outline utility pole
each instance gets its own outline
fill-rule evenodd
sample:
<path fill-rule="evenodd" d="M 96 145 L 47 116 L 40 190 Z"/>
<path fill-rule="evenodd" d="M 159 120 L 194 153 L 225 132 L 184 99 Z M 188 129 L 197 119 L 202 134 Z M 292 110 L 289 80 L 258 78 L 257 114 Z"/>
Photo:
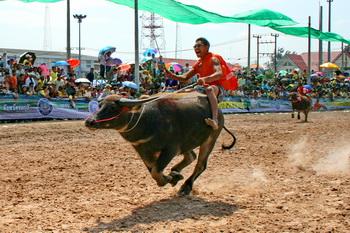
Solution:
<path fill-rule="evenodd" d="M 71 53 L 70 36 L 70 0 L 67 0 L 67 49 L 66 47 L 67 53 L 67 60 L 71 58 Z"/>
<path fill-rule="evenodd" d="M 273 34 L 273 33 L 269 35 L 253 35 L 254 38 L 257 38 L 257 65 L 258 69 L 260 65 L 259 61 L 260 55 L 265 56 L 269 56 L 271 59 L 272 61 L 272 57 L 275 56 L 273 61 L 275 72 L 277 71 L 277 59 L 276 61 L 277 53 L 277 36 L 278 38 L 279 34 Z M 260 44 L 274 44 L 274 51 L 273 53 L 269 52 L 260 52 Z M 263 37 L 261 36 L 273 36 L 274 38 L 274 40 L 272 41 L 261 41 L 259 40 Z"/>
<path fill-rule="evenodd" d="M 176 37 L 175 44 L 175 59 L 177 59 L 178 44 L 178 31 L 179 27 L 177 22 L 176 25 L 176 35 L 175 39 Z"/>
<path fill-rule="evenodd" d="M 138 10 L 138 0 L 134 0 L 134 21 L 135 25 L 134 29 L 135 51 L 135 59 L 134 74 L 135 82 L 138 88 L 140 87 L 139 72 L 139 33 L 138 29 L 139 31 Z"/>
<path fill-rule="evenodd" d="M 81 27 L 82 19 L 86 18 L 86 15 L 78 14 L 74 14 L 73 17 L 77 19 L 78 19 L 79 31 L 79 43 L 78 47 L 79 53 L 79 62 L 80 60 L 79 69 L 79 75 L 81 75 L 81 62 L 82 64 L 81 57 Z"/>
<path fill-rule="evenodd" d="M 260 35 L 252 35 L 254 36 L 252 37 L 257 39 L 257 70 L 259 70 L 259 53 L 260 55 L 259 51 L 260 39 L 261 38 L 263 37 Z"/>
<path fill-rule="evenodd" d="M 343 69 L 344 66 L 344 44 L 342 41 L 341 46 L 341 65 Z"/>
<path fill-rule="evenodd" d="M 319 62 L 318 66 L 320 69 L 320 65 L 323 64 L 323 40 L 321 39 L 319 39 Z M 323 28 L 323 8 L 324 7 L 320 6 L 319 19 L 319 31 L 322 32 Z"/>
<path fill-rule="evenodd" d="M 276 75 L 277 72 L 277 37 L 279 37 L 279 34 L 275 34 L 273 33 L 270 35 L 274 37 L 274 71 Z"/>
<path fill-rule="evenodd" d="M 251 56 L 250 58 L 251 54 L 251 24 L 248 24 L 248 55 L 247 68 L 248 66 L 247 72 L 248 76 L 250 73 L 250 62 Z"/>
<path fill-rule="evenodd" d="M 309 85 L 311 81 L 310 77 L 311 73 L 311 16 L 309 16 L 308 19 L 308 69 L 307 78 L 307 82 Z"/>
<path fill-rule="evenodd" d="M 331 2 L 332 4 L 333 0 L 327 0 L 327 1 L 329 5 L 329 11 L 328 26 L 328 32 L 331 32 Z M 331 62 L 331 43 L 332 42 L 328 41 L 328 62 Z"/>

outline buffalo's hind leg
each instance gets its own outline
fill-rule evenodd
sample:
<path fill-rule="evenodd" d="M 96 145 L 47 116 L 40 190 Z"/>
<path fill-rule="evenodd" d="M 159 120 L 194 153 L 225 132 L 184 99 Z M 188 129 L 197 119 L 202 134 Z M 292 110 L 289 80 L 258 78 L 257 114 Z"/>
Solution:
<path fill-rule="evenodd" d="M 309 110 L 305 110 L 304 113 L 305 117 L 305 121 L 303 122 L 308 122 L 308 118 Z"/>
<path fill-rule="evenodd" d="M 199 151 L 198 160 L 194 170 L 192 174 L 185 182 L 181 187 L 178 193 L 180 196 L 189 195 L 192 190 L 193 184 L 197 177 L 206 169 L 207 165 L 208 158 L 215 144 L 217 138 L 220 132 L 219 130 L 219 133 L 213 134 L 201 145 Z"/>
<path fill-rule="evenodd" d="M 171 168 L 171 173 L 169 174 L 172 178 L 170 182 L 172 186 L 175 186 L 178 182 L 184 178 L 180 173 L 181 171 L 195 160 L 197 156 L 193 150 L 183 153 L 184 156 L 182 160 L 177 164 Z"/>

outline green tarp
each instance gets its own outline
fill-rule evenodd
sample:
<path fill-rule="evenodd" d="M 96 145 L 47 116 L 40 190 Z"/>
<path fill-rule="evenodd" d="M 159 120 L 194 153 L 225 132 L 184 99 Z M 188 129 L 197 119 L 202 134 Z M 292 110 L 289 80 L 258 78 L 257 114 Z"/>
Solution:
<path fill-rule="evenodd" d="M 345 39 L 341 36 L 335 33 L 329 32 L 321 32 L 317 29 L 311 28 L 311 38 L 316 39 L 320 39 L 326 41 L 332 41 L 343 42 L 350 45 L 350 41 Z M 273 29 L 277 31 L 281 32 L 285 34 L 290 35 L 301 37 L 308 37 L 308 32 L 309 28 L 307 27 L 270 27 Z"/>
<path fill-rule="evenodd" d="M 140 10 L 143 10 L 155 13 L 165 18 L 169 19 L 173 21 L 192 24 L 215 23 L 226 23 L 230 22 L 241 23 L 248 23 L 260 26 L 282 26 L 295 25 L 296 23 L 290 18 L 278 12 L 276 12 L 266 9 L 255 11 L 251 11 L 231 16 L 224 16 L 211 12 L 202 9 L 196 6 L 188 5 L 172 0 L 139 0 L 138 6 Z M 108 0 L 108 1 L 133 8 L 134 6 L 134 0 Z"/>
<path fill-rule="evenodd" d="M 276 27 L 277 26 L 288 26 L 297 24 L 297 23 L 287 16 L 275 11 L 273 11 L 266 9 L 263 9 L 259 10 L 253 10 L 238 14 L 231 16 L 234 18 L 238 20 L 242 23 L 252 24 L 260 26 Z"/>
<path fill-rule="evenodd" d="M 226 23 L 230 22 L 237 23 L 245 23 L 260 26 L 267 26 L 282 33 L 299 37 L 308 37 L 308 27 L 281 27 L 284 26 L 289 26 L 297 24 L 291 18 L 278 12 L 273 11 L 266 9 L 250 11 L 230 16 L 222 16 L 222 15 L 204 10 L 196 6 L 183 4 L 174 0 L 138 0 L 138 6 L 140 10 L 142 10 L 155 13 L 163 17 L 176 22 L 193 24 L 214 23 Z M 321 32 L 317 29 L 311 28 L 311 38 L 320 39 L 327 41 L 332 41 L 343 42 L 350 45 L 350 40 L 346 40 L 341 36 L 335 33 L 329 32 Z M 134 8 L 134 0 L 106 0 L 114 3 Z M 23 2 L 39 2 L 50 3 L 62 1 L 63 0 L 19 0 Z"/>

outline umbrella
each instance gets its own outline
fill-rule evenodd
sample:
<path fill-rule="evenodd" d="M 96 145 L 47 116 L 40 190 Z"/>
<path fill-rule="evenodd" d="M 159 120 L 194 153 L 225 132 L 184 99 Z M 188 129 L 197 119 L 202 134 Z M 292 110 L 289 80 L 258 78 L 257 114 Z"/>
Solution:
<path fill-rule="evenodd" d="M 118 66 L 118 70 L 123 71 L 125 72 L 130 70 L 131 69 L 131 65 L 126 63 L 124 64 L 122 64 Z"/>
<path fill-rule="evenodd" d="M 145 57 L 143 58 L 142 58 L 140 62 L 143 63 L 147 62 L 153 59 L 150 57 Z"/>
<path fill-rule="evenodd" d="M 137 84 L 133 82 L 129 81 L 124 81 L 123 83 L 122 81 L 122 86 L 125 87 L 131 88 L 137 90 L 138 88 Z"/>
<path fill-rule="evenodd" d="M 60 61 L 57 61 L 53 63 L 53 66 L 69 66 L 70 64 L 66 61 L 62 61 L 64 60 Z"/>
<path fill-rule="evenodd" d="M 36 57 L 35 53 L 31 52 L 26 52 L 22 54 L 21 53 L 19 60 L 19 64 L 24 64 L 25 59 L 26 60 L 29 60 L 30 56 L 32 58 L 31 63 L 31 64 L 35 64 L 34 63 L 36 59 Z"/>
<path fill-rule="evenodd" d="M 309 90 L 312 90 L 313 89 L 312 85 L 308 84 L 304 85 L 303 86 L 303 87 Z"/>
<path fill-rule="evenodd" d="M 259 79 L 261 80 L 265 78 L 265 75 L 261 74 L 257 75 L 259 76 L 256 76 L 256 79 L 260 80 Z"/>
<path fill-rule="evenodd" d="M 319 76 L 323 77 L 324 75 L 324 73 L 319 71 L 314 74 L 317 74 Z"/>
<path fill-rule="evenodd" d="M 175 72 L 181 72 L 183 68 L 181 67 L 183 66 L 175 62 L 170 62 L 172 63 L 166 63 L 165 66 L 167 69 L 171 69 Z"/>
<path fill-rule="evenodd" d="M 90 83 L 90 81 L 86 78 L 79 78 L 75 80 L 75 83 Z"/>
<path fill-rule="evenodd" d="M 339 66 L 333 63 L 329 62 L 325 63 L 324 63 L 320 65 L 321 68 L 332 69 L 339 69 Z"/>
<path fill-rule="evenodd" d="M 112 66 L 117 66 L 121 64 L 122 64 L 122 60 L 118 58 L 112 58 L 107 60 L 107 65 Z"/>
<path fill-rule="evenodd" d="M 99 51 L 99 55 L 103 55 L 107 53 L 107 52 L 111 52 L 112 53 L 116 51 L 116 48 L 111 46 L 107 46 L 103 48 Z"/>
<path fill-rule="evenodd" d="M 70 59 L 67 60 L 67 61 L 72 68 L 78 67 L 80 64 L 80 60 L 72 58 Z"/>
<path fill-rule="evenodd" d="M 152 55 L 156 55 L 158 52 L 158 50 L 154 48 L 148 48 L 144 51 L 143 55 L 146 56 L 151 57 Z"/>
<path fill-rule="evenodd" d="M 280 70 L 279 73 L 280 76 L 285 76 L 289 73 L 285 70 Z"/>

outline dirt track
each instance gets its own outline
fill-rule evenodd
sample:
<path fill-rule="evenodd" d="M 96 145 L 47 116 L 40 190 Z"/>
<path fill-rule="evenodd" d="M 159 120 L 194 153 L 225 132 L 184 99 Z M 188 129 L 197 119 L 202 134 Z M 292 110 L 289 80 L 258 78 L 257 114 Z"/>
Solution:
<path fill-rule="evenodd" d="M 121 138 L 115 130 L 90 131 L 84 127 L 82 121 L 73 121 L 15 124 L 0 124 L 0 232 L 189 232 L 350 232 L 350 112 L 312 112 L 310 116 L 311 123 L 299 123 L 288 114 L 242 115 L 225 115 L 226 125 L 235 131 L 238 141 L 235 151 L 221 152 L 221 143 L 229 138 L 228 134 L 222 133 L 210 158 L 207 170 L 201 175 L 195 184 L 193 195 L 185 198 L 175 197 L 180 186 L 159 188 L 152 179 L 144 165 L 130 145 Z M 193 170 L 194 164 L 182 172 L 187 178 Z"/>

